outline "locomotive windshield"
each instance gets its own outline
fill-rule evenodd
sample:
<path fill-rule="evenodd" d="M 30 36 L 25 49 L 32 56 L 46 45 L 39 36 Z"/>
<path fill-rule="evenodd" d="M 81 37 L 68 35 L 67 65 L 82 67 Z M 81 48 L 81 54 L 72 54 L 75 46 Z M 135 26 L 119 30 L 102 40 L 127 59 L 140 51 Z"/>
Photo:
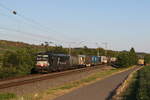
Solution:
<path fill-rule="evenodd" d="M 37 55 L 37 61 L 47 61 L 48 59 L 48 55 Z"/>

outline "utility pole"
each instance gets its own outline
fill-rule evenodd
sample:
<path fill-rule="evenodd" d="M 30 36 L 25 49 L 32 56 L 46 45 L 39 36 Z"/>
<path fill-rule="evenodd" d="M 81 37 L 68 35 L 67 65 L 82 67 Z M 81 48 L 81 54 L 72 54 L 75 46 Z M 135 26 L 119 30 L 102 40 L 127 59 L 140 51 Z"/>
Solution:
<path fill-rule="evenodd" d="M 100 56 L 99 47 L 99 45 L 96 41 L 97 49 L 97 56 Z"/>
<path fill-rule="evenodd" d="M 77 42 L 66 42 L 69 44 L 68 53 L 70 56 L 72 52 L 72 45 L 70 45 Z"/>
<path fill-rule="evenodd" d="M 108 43 L 106 42 L 101 43 L 104 44 L 105 48 L 105 56 L 107 56 L 107 51 Z"/>
<path fill-rule="evenodd" d="M 68 47 L 69 51 L 69 55 L 71 55 L 71 50 L 72 52 L 71 45 L 70 43 L 69 45 L 69 49 Z"/>

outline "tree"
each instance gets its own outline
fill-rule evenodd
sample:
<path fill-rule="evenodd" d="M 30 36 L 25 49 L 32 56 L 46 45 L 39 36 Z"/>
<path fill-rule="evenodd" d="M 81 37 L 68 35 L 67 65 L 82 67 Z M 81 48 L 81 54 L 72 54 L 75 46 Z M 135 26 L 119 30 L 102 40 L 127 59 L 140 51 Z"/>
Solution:
<path fill-rule="evenodd" d="M 105 55 L 105 50 L 102 48 L 98 48 L 99 54 L 101 56 Z"/>
<path fill-rule="evenodd" d="M 41 43 L 41 46 L 44 46 L 44 43 Z"/>
<path fill-rule="evenodd" d="M 130 61 L 129 57 L 129 53 L 127 52 L 122 52 L 118 55 L 117 59 L 117 63 L 116 64 L 120 67 L 126 67 L 130 66 L 129 59 Z"/>
<path fill-rule="evenodd" d="M 130 61 L 129 59 L 130 65 L 134 65 L 137 64 L 138 58 L 134 48 L 131 48 L 129 53 Z"/>
<path fill-rule="evenodd" d="M 117 64 L 118 66 L 125 67 L 137 64 L 138 58 L 136 53 L 134 49 L 135 48 L 131 48 L 129 52 L 125 51 L 122 52 L 118 55 L 117 60 L 118 58 Z"/>
<path fill-rule="evenodd" d="M 11 67 L 19 65 L 18 64 L 18 60 L 16 52 L 12 52 L 8 51 L 4 54 L 3 59 L 2 63 L 3 61 L 3 66 L 7 67 Z"/>
<path fill-rule="evenodd" d="M 9 51 L 4 54 L 3 63 L 2 67 L 4 68 L 8 68 L 8 69 L 12 68 L 16 69 L 16 72 L 22 74 L 26 74 L 30 73 L 31 69 L 34 67 L 35 63 L 35 53 L 36 51 L 30 48 L 31 49 L 27 48 L 23 48 L 21 49 L 20 49 L 15 52 L 11 52 Z"/>
<path fill-rule="evenodd" d="M 145 55 L 144 59 L 146 64 L 150 64 L 150 54 L 146 54 L 148 55 Z"/>

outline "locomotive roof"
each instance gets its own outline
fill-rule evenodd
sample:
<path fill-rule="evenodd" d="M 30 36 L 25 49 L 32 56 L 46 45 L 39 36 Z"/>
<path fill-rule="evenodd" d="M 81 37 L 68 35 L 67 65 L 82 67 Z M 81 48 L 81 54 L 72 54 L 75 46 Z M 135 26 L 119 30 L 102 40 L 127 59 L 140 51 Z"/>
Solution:
<path fill-rule="evenodd" d="M 57 54 L 49 52 L 41 52 L 37 54 L 40 55 L 47 55 L 60 56 L 70 56 L 66 54 Z"/>
<path fill-rule="evenodd" d="M 62 54 L 53 54 L 51 55 L 60 56 L 68 56 L 70 55 Z"/>

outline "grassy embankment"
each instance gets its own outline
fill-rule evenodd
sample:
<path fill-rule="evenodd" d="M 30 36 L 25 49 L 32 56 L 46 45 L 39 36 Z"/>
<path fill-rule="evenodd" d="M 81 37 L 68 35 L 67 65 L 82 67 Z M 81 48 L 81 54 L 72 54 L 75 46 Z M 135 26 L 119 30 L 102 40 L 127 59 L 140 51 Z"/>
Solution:
<path fill-rule="evenodd" d="M 123 99 L 121 100 L 150 100 L 150 66 L 146 66 L 134 74 L 134 75 L 132 79 L 132 83 L 131 81 L 129 88 L 123 93 L 122 97 Z"/>
<path fill-rule="evenodd" d="M 87 85 L 93 83 L 97 81 L 105 78 L 117 73 L 130 69 L 131 67 L 127 68 L 121 68 L 108 70 L 100 72 L 98 72 L 87 77 L 78 81 L 73 82 L 69 83 L 66 84 L 58 87 L 52 88 L 49 89 L 40 93 L 28 95 L 21 97 L 13 97 L 14 99 L 12 100 L 19 100 L 23 98 L 23 100 L 50 100 L 50 98 L 52 99 L 58 96 L 60 96 L 73 90 L 81 87 L 85 85 Z M 0 100 L 11 100 L 9 99 L 2 99 L 0 95 Z"/>

